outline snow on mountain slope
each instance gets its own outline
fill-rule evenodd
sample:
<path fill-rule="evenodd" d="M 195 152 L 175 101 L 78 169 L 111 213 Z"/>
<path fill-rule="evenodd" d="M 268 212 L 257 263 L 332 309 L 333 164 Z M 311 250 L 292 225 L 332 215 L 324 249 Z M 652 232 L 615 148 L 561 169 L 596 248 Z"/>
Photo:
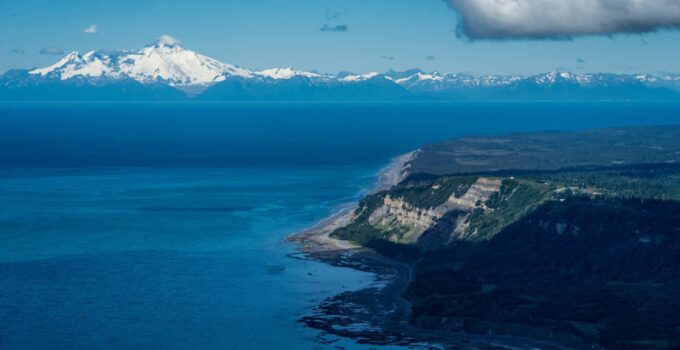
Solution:
<path fill-rule="evenodd" d="M 37 69 L 30 72 L 32 74 L 46 75 L 51 74 L 59 74 L 61 80 L 69 79 L 78 76 L 90 77 L 94 78 L 104 76 L 116 76 L 110 65 L 110 59 L 95 55 L 94 52 L 90 52 L 83 56 L 76 52 L 72 52 L 53 65 L 42 69 Z"/>
<path fill-rule="evenodd" d="M 348 75 L 341 79 L 340 80 L 344 82 L 358 82 L 368 80 L 376 77 L 380 75 L 379 73 L 375 72 L 371 72 L 366 74 L 360 75 Z"/>
<path fill-rule="evenodd" d="M 440 81 L 445 80 L 443 76 L 437 72 L 431 73 L 433 74 L 422 73 L 424 72 L 418 72 L 412 76 L 404 78 L 398 79 L 394 79 L 392 80 L 400 84 L 402 83 L 418 81 Z"/>
<path fill-rule="evenodd" d="M 223 80 L 227 77 L 235 76 L 246 78 L 254 77 L 254 72 L 224 63 L 183 48 L 175 43 L 160 40 L 138 51 L 125 51 L 117 53 L 97 52 L 90 52 L 83 56 L 75 52 L 68 55 L 55 64 L 46 68 L 33 70 L 29 73 L 45 76 L 56 75 L 63 81 L 78 76 L 97 78 L 102 77 L 117 78 L 128 77 L 143 83 L 160 82 L 175 86 L 209 85 Z"/>
<path fill-rule="evenodd" d="M 35 69 L 30 72 L 32 74 L 46 75 L 57 70 L 72 69 L 77 65 L 82 63 L 82 58 L 78 52 L 72 52 L 67 55 L 54 64 L 50 66 L 43 68 L 39 69 Z"/>
<path fill-rule="evenodd" d="M 181 47 L 178 41 L 167 36 L 160 38 L 154 43 L 136 51 L 92 51 L 82 55 L 77 52 L 72 52 L 51 66 L 29 71 L 30 75 L 40 76 L 50 79 L 67 80 L 80 77 L 95 80 L 102 78 L 111 79 L 133 79 L 142 83 L 158 83 L 172 86 L 193 94 L 199 93 L 216 83 L 235 77 L 266 83 L 271 80 L 286 80 L 299 77 L 317 81 L 329 81 L 347 84 L 361 83 L 368 80 L 383 78 L 412 92 L 421 93 L 444 91 L 477 90 L 487 88 L 503 88 L 518 85 L 526 86 L 533 85 L 539 88 L 547 89 L 568 86 L 593 87 L 619 86 L 627 84 L 641 84 L 648 87 L 670 88 L 680 92 L 680 76 L 667 74 L 663 76 L 641 75 L 623 75 L 599 73 L 587 74 L 578 74 L 567 72 L 551 72 L 529 76 L 511 75 L 488 75 L 478 76 L 467 74 L 442 74 L 435 72 L 430 73 L 415 69 L 400 72 L 392 71 L 382 74 L 375 72 L 360 74 L 344 72 L 332 75 L 301 71 L 290 68 L 277 68 L 254 71 L 227 64 Z"/>
<path fill-rule="evenodd" d="M 29 74 L 56 77 L 64 81 L 78 76 L 90 78 L 104 77 L 117 79 L 127 77 L 143 83 L 153 83 L 158 82 L 178 87 L 207 86 L 224 80 L 229 77 L 251 78 L 290 79 L 294 77 L 321 78 L 322 76 L 316 73 L 295 70 L 291 68 L 275 68 L 256 72 L 221 62 L 182 47 L 176 42 L 162 38 L 138 51 L 104 52 L 90 52 L 82 56 L 74 51 L 49 67 L 31 70 Z"/>
<path fill-rule="evenodd" d="M 404 72 L 396 72 L 392 71 L 387 73 L 387 78 L 408 89 L 414 88 L 419 90 L 426 89 L 430 87 L 434 89 L 450 88 L 454 87 L 463 88 L 494 87 L 506 86 L 514 83 L 524 78 L 519 76 L 506 76 L 498 75 L 476 76 L 465 74 L 443 74 L 436 72 L 428 73 L 417 70 L 411 70 Z"/>
<path fill-rule="evenodd" d="M 153 45 L 146 47 L 139 52 L 129 54 L 121 57 L 118 66 L 121 73 L 141 82 L 163 81 L 175 86 L 198 85 L 206 85 L 221 81 L 230 76 L 249 78 L 253 76 L 253 72 L 232 65 L 226 64 L 183 48 L 177 45 L 170 45 L 163 42 L 158 42 Z"/>
<path fill-rule="evenodd" d="M 273 79 L 290 79 L 294 77 L 316 78 L 320 78 L 321 76 L 320 74 L 309 72 L 295 70 L 289 67 L 290 68 L 275 68 L 256 72 L 257 75 Z"/>

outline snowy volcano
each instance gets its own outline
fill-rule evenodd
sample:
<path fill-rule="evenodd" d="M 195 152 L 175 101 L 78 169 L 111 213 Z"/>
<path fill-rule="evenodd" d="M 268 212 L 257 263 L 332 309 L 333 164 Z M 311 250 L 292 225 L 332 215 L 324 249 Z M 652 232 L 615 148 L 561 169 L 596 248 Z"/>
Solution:
<path fill-rule="evenodd" d="M 0 101 L 51 100 L 194 100 L 223 101 L 300 100 L 515 100 L 680 100 L 680 75 L 666 74 L 662 76 L 627 74 L 552 72 L 534 75 L 474 75 L 454 73 L 425 72 L 417 69 L 360 74 L 348 72 L 333 74 L 323 74 L 287 68 L 252 70 L 225 63 L 184 48 L 178 41 L 167 35 L 139 50 L 112 51 L 108 50 L 93 51 L 83 54 L 72 52 L 49 67 L 29 70 L 11 70 L 0 76 Z"/>
<path fill-rule="evenodd" d="M 162 38 L 138 51 L 122 51 L 118 52 L 98 51 L 92 51 L 82 55 L 77 52 L 72 52 L 53 65 L 45 68 L 32 70 L 30 74 L 53 77 L 65 80 L 80 76 L 90 78 L 130 78 L 142 83 L 162 83 L 176 87 L 202 85 L 211 85 L 233 76 L 245 78 L 250 78 L 256 75 L 252 71 L 218 61 L 190 50 L 185 49 L 175 42 Z"/>

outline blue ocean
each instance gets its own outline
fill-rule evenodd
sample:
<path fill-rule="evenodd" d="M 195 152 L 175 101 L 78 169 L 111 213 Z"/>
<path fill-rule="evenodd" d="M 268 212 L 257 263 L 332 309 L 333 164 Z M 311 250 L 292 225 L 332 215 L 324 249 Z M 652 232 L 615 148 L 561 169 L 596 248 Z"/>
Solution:
<path fill-rule="evenodd" d="M 564 130 L 636 125 L 680 124 L 680 103 L 431 103 L 411 103 L 109 104 L 0 104 L 0 349 L 325 349 L 330 348 L 375 349 L 343 339 L 331 339 L 297 322 L 325 298 L 369 285 L 374 278 L 369 274 L 295 257 L 295 245 L 286 242 L 285 237 L 312 225 L 358 198 L 376 183 L 376 173 L 394 157 L 428 143 L 466 135 L 493 135 L 525 131 Z"/>

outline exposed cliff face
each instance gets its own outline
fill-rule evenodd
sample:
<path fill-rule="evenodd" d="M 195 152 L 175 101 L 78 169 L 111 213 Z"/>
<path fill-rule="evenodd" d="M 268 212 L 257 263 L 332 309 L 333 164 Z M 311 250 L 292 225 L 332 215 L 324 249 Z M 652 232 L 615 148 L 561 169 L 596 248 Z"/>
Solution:
<path fill-rule="evenodd" d="M 334 232 L 334 236 L 370 247 L 381 254 L 413 266 L 413 279 L 404 295 L 412 304 L 410 322 L 417 326 L 447 332 L 458 332 L 506 334 L 556 342 L 573 348 L 637 350 L 644 349 L 680 349 L 680 277 L 678 259 L 680 246 L 680 165 L 672 156 L 680 154 L 679 129 L 663 127 L 510 136 L 502 138 L 475 138 L 424 147 L 410 163 L 409 176 L 396 186 L 368 196 L 363 200 L 352 222 Z"/>
<path fill-rule="evenodd" d="M 416 207 L 410 204 L 401 198 L 393 198 L 388 194 L 384 199 L 383 204 L 369 216 L 369 223 L 384 231 L 390 232 L 387 238 L 391 241 L 397 243 L 412 243 L 416 241 L 425 230 L 433 225 L 443 215 L 436 209 L 425 209 Z"/>
<path fill-rule="evenodd" d="M 421 243 L 428 248 L 439 244 L 433 244 L 433 239 L 440 244 L 444 244 L 456 237 L 461 237 L 466 234 L 467 220 L 474 209 L 491 210 L 484 205 L 491 195 L 499 191 L 501 186 L 501 179 L 479 178 L 467 190 L 461 197 L 456 193 L 451 194 L 443 204 L 433 208 L 424 208 L 415 206 L 402 197 L 395 198 L 390 193 L 384 197 L 382 205 L 373 211 L 368 218 L 368 222 L 380 230 L 386 233 L 386 237 L 390 242 L 407 244 L 416 243 Z M 438 225 L 439 221 L 445 218 L 456 221 L 454 225 Z M 433 185 L 433 190 L 437 190 L 439 185 Z M 427 233 L 427 237 L 423 236 Z"/>
<path fill-rule="evenodd" d="M 499 179 L 479 178 L 475 184 L 471 186 L 469 190 L 461 198 L 454 197 L 450 197 L 446 204 L 448 211 L 456 209 L 466 211 L 471 211 L 479 207 L 486 209 L 485 202 L 489 199 L 491 195 L 499 191 L 501 186 L 502 181 Z"/>

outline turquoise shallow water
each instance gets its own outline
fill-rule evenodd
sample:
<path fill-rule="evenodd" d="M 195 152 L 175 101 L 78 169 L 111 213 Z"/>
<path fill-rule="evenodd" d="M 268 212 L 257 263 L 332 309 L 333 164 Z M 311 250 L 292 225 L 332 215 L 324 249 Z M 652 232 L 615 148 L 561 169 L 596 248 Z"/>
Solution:
<path fill-rule="evenodd" d="M 295 247 L 283 241 L 287 235 L 311 225 L 358 197 L 375 182 L 375 173 L 393 157 L 425 143 L 462 135 L 616 126 L 680 123 L 680 106 L 671 104 L 381 104 L 149 105 L 145 104 L 85 105 L 0 105 L 0 348 L 5 349 L 302 349 L 329 348 L 318 341 L 319 333 L 296 322 L 321 300 L 344 290 L 360 288 L 373 280 L 368 274 L 288 257 Z M 372 348 L 341 339 L 336 345 L 354 349 Z"/>

